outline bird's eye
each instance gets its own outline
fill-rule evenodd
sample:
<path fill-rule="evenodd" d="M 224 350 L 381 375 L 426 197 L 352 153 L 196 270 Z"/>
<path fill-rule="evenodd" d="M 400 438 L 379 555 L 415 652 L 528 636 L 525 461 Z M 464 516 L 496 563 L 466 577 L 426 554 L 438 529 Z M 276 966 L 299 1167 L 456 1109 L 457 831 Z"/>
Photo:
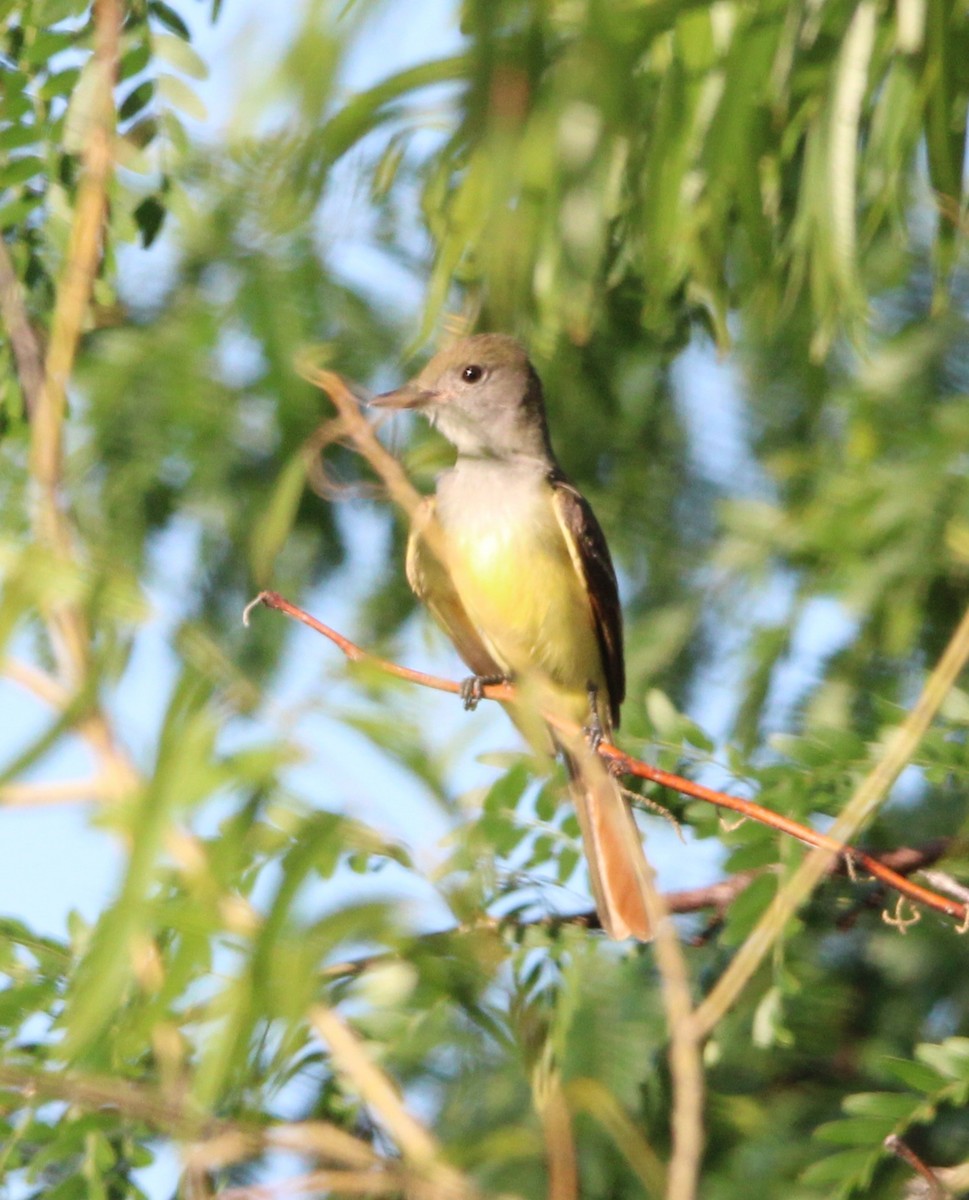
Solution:
<path fill-rule="evenodd" d="M 461 377 L 465 382 L 473 384 L 478 382 L 483 378 L 485 373 L 482 367 L 475 364 L 465 366 L 462 370 Z"/>

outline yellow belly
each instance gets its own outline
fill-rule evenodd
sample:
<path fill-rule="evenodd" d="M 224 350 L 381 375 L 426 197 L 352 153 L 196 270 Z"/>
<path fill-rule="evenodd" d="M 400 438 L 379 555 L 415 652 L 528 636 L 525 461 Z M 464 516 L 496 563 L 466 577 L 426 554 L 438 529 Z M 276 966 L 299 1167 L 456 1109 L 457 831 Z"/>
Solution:
<path fill-rule="evenodd" d="M 525 677 L 530 673 L 541 673 L 568 696 L 568 706 L 577 720 L 584 720 L 588 711 L 587 688 L 591 683 L 605 695 L 606 687 L 599 646 L 584 582 L 579 577 L 550 505 L 547 516 L 497 524 L 492 530 L 481 524 L 466 532 L 448 530 L 447 540 L 449 564 L 455 588 L 467 613 L 497 662 L 511 675 Z"/>

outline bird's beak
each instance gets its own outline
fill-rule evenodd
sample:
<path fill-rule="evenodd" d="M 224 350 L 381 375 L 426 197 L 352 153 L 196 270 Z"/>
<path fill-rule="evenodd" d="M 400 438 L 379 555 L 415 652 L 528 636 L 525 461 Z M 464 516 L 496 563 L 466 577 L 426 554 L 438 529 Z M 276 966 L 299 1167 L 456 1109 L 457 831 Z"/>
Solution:
<path fill-rule="evenodd" d="M 399 410 L 408 409 L 421 409 L 433 404 L 438 397 L 437 392 L 423 388 L 418 383 L 411 381 L 396 389 L 377 396 L 370 400 L 370 406 L 375 407 Z"/>

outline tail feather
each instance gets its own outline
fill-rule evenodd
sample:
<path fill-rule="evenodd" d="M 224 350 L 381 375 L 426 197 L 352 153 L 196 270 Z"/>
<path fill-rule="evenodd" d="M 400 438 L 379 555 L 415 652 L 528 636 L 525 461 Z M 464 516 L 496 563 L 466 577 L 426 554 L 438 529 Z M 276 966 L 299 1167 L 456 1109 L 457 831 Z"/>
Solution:
<path fill-rule="evenodd" d="M 563 751 L 570 778 L 570 791 L 580 824 L 592 890 L 602 927 L 610 937 L 620 940 L 632 937 L 644 941 L 652 940 L 652 928 L 645 896 L 651 885 L 650 871 L 642 847 L 642 837 L 629 806 L 619 786 L 598 757 L 588 752 L 580 757 L 567 749 Z"/>

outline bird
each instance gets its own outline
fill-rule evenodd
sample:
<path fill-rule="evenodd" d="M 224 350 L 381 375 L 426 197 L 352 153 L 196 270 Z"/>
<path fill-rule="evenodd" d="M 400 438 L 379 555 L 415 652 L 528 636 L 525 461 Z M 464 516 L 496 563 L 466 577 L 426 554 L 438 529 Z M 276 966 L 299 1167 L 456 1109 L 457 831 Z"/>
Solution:
<path fill-rule="evenodd" d="M 415 410 L 428 419 L 454 447 L 457 458 L 413 516 L 406 556 L 407 581 L 473 673 L 461 688 L 468 708 L 478 701 L 487 682 L 514 681 L 520 699 L 506 707 L 531 744 L 561 750 L 568 771 L 570 794 L 579 818 L 591 887 L 601 927 L 611 938 L 649 940 L 652 934 L 647 898 L 651 876 L 632 811 L 618 783 L 583 737 L 562 734 L 563 725 L 590 732 L 595 742 L 613 737 L 625 692 L 623 629 L 616 575 L 605 536 L 587 500 L 561 469 L 551 444 L 542 383 L 523 345 L 509 334 L 483 333 L 455 339 L 435 354 L 413 380 L 370 401 L 378 409 Z"/>

